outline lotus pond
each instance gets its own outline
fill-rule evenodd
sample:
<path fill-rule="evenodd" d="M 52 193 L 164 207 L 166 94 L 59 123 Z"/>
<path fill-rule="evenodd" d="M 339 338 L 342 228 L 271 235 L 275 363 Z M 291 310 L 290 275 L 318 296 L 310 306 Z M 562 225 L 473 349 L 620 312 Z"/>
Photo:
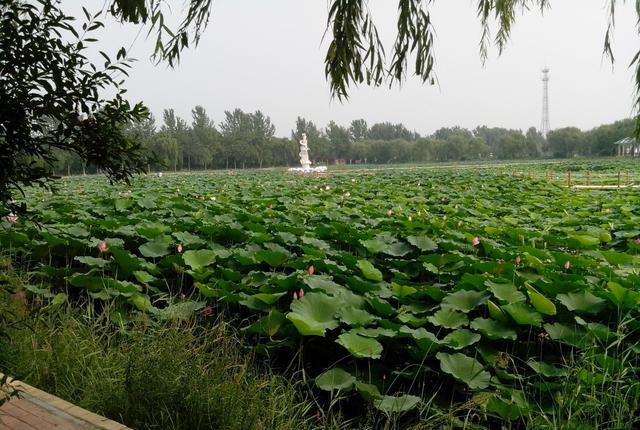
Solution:
<path fill-rule="evenodd" d="M 539 179 L 510 175 L 511 169 L 415 169 L 340 171 L 321 176 L 295 176 L 280 172 L 207 173 L 140 177 L 130 186 L 112 186 L 101 177 L 63 179 L 52 195 L 42 189 L 27 192 L 31 218 L 22 217 L 16 222 L 0 221 L 1 249 L 30 273 L 29 293 L 51 303 L 110 302 L 122 323 L 141 314 L 162 319 L 177 319 L 223 311 L 233 318 L 260 353 L 279 363 L 297 362 L 303 377 L 321 397 L 368 404 L 385 414 L 426 417 L 453 404 L 474 404 L 484 424 L 517 420 L 548 407 L 562 390 L 571 365 L 588 357 L 591 367 L 581 369 L 577 379 L 599 385 L 624 368 L 624 380 L 637 381 L 640 296 L 640 190 L 576 191 Z"/>

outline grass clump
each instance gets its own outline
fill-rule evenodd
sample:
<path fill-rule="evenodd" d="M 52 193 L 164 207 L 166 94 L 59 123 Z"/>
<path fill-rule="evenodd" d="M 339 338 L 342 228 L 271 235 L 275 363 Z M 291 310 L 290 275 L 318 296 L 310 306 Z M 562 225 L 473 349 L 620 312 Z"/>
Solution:
<path fill-rule="evenodd" d="M 40 311 L 36 316 L 25 316 L 19 326 L 5 327 L 5 335 L 0 341 L 0 370 L 26 382 L 85 408 L 138 429 L 296 429 L 308 427 L 309 404 L 300 400 L 298 391 L 283 378 L 257 368 L 227 324 L 218 322 L 206 327 L 196 325 L 193 321 L 185 323 L 158 323 L 147 320 L 134 323 L 129 327 L 117 326 L 105 311 L 97 317 L 90 311 L 81 312 L 65 307 Z M 5 294 L 1 299 L 7 308 Z"/>

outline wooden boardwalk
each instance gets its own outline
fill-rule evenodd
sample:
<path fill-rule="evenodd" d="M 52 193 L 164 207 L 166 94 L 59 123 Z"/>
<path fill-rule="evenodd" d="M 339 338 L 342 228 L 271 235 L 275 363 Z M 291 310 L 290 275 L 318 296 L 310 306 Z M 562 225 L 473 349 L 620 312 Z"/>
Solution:
<path fill-rule="evenodd" d="M 121 424 L 83 409 L 38 389 L 19 381 L 9 380 L 7 385 L 19 391 L 19 395 L 4 403 L 0 408 L 0 430 L 48 430 L 52 429 L 59 430 L 132 430 Z M 7 387 L 3 387 L 6 392 Z"/>

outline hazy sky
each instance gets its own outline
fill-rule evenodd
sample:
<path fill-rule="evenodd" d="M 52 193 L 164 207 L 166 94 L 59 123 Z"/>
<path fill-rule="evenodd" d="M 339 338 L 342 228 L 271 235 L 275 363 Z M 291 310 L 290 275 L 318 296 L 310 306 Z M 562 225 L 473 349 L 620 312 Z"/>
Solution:
<path fill-rule="evenodd" d="M 224 111 L 238 107 L 246 111 L 261 110 L 270 116 L 280 136 L 288 136 L 298 116 L 304 116 L 323 128 L 331 119 L 346 126 L 352 119 L 363 118 L 371 124 L 382 121 L 400 122 L 422 134 L 430 134 L 440 127 L 458 125 L 470 128 L 481 125 L 526 129 L 530 126 L 540 127 L 542 98 L 541 68 L 550 67 L 550 120 L 552 128 L 575 126 L 586 129 L 632 115 L 634 76 L 628 65 L 640 44 L 635 25 L 634 1 L 618 2 L 614 50 L 617 61 L 614 68 L 602 55 L 602 45 L 607 22 L 607 0 L 554 0 L 544 16 L 537 10 L 523 11 L 519 15 L 507 50 L 499 58 L 494 48 L 483 68 L 478 53 L 480 26 L 475 11 L 476 0 L 436 0 L 432 12 L 436 33 L 436 70 L 440 85 L 428 86 L 411 76 L 401 88 L 352 88 L 350 101 L 342 103 L 331 99 L 324 73 L 324 57 L 328 41 L 321 42 L 326 25 L 328 2 L 323 0 L 215 0 L 212 20 L 198 47 L 184 52 L 179 68 L 172 70 L 163 65 L 155 66 L 148 60 L 153 45 L 144 32 L 136 38 L 138 28 L 111 23 L 101 37 L 100 47 L 112 52 L 135 41 L 130 54 L 138 59 L 127 85 L 131 101 L 145 101 L 161 123 L 161 109 L 171 107 L 189 122 L 193 105 L 203 105 L 217 124 L 223 119 Z M 397 0 L 369 0 L 371 9 L 388 51 L 393 42 Z M 89 9 L 99 10 L 104 0 L 84 2 Z"/>

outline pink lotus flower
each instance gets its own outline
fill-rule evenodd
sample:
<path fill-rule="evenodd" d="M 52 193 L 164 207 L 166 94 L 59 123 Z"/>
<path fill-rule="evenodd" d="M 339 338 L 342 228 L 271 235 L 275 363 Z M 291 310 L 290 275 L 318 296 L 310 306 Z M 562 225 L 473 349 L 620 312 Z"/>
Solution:
<path fill-rule="evenodd" d="M 564 268 L 567 270 L 569 270 L 571 267 L 571 263 L 570 261 L 566 261 L 564 264 Z"/>
<path fill-rule="evenodd" d="M 178 253 L 182 253 L 183 251 L 183 247 L 182 243 L 179 243 L 176 248 Z"/>
<path fill-rule="evenodd" d="M 635 244 L 640 245 L 640 236 L 638 239 L 637 237 L 634 241 Z"/>
<path fill-rule="evenodd" d="M 313 275 L 315 270 L 314 271 L 314 267 L 315 266 L 311 265 L 307 268 L 307 271 L 309 275 Z"/>
<path fill-rule="evenodd" d="M 298 297 L 301 298 L 305 295 L 305 293 L 303 289 L 300 289 L 298 293 Z"/>
<path fill-rule="evenodd" d="M 516 265 L 520 265 L 521 263 L 521 257 L 519 254 L 515 259 L 515 263 Z"/>
<path fill-rule="evenodd" d="M 18 220 L 18 215 L 13 212 L 11 212 L 4 218 L 10 223 L 16 223 Z"/>
<path fill-rule="evenodd" d="M 294 292 L 293 295 L 293 300 L 298 300 L 298 296 L 297 292 Z"/>
<path fill-rule="evenodd" d="M 473 246 L 477 246 L 480 245 L 480 238 L 476 236 L 476 237 L 473 238 L 472 243 Z"/>
<path fill-rule="evenodd" d="M 100 241 L 97 246 L 98 249 L 100 253 L 103 253 L 107 251 L 108 250 L 108 246 L 105 241 Z"/>

